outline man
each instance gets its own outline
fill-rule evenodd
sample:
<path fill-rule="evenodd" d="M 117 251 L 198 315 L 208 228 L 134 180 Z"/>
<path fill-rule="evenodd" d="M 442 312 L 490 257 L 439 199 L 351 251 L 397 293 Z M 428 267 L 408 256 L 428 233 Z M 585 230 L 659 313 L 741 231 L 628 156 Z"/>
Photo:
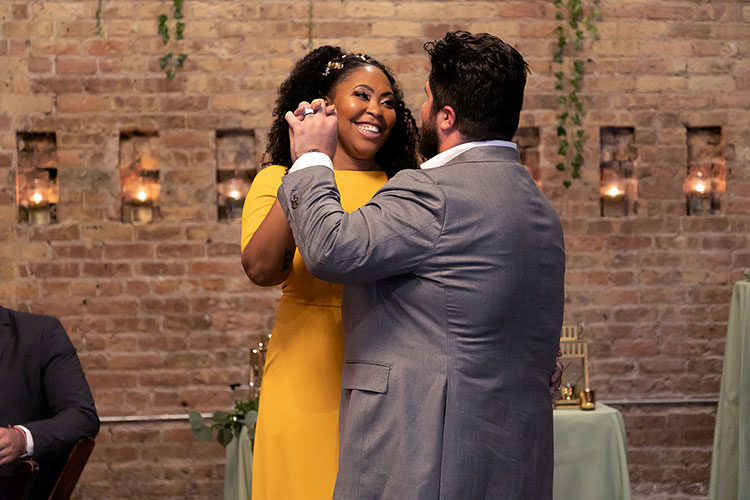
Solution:
<path fill-rule="evenodd" d="M 528 66 L 517 51 L 493 35 L 456 32 L 424 45 L 432 61 L 423 109 L 422 153 L 434 157 L 417 170 L 399 172 L 363 208 L 347 215 L 340 206 L 330 162 L 336 147 L 335 112 L 317 100 L 286 115 L 293 132 L 293 157 L 303 153 L 283 181 L 278 197 L 309 270 L 319 278 L 344 284 L 343 322 L 346 344 L 340 415 L 340 457 L 334 499 L 482 500 L 551 499 L 553 460 L 552 413 L 548 387 L 555 363 L 563 312 L 564 250 L 560 219 L 519 161 L 519 155 L 511 139 L 517 130 Z"/>
<path fill-rule="evenodd" d="M 0 466 L 7 470 L 14 461 L 29 456 L 39 463 L 39 468 L 29 499 L 34 500 L 48 498 L 70 450 L 80 438 L 97 435 L 99 422 L 92 396 L 74 348 L 60 322 L 53 317 L 19 312 L 0 306 L 0 433 Z M 4 492 L 0 491 L 0 499 Z"/>

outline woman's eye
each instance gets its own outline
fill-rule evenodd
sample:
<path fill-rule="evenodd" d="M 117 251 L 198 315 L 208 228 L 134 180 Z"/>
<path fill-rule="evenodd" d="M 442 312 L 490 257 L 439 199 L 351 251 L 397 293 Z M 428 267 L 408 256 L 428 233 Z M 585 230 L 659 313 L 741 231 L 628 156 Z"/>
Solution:
<path fill-rule="evenodd" d="M 367 100 L 369 100 L 370 97 L 369 94 L 363 91 L 356 91 L 354 95 L 359 98 Z"/>
<path fill-rule="evenodd" d="M 393 100 L 390 99 L 382 102 L 383 105 L 391 109 L 396 107 L 396 102 Z"/>

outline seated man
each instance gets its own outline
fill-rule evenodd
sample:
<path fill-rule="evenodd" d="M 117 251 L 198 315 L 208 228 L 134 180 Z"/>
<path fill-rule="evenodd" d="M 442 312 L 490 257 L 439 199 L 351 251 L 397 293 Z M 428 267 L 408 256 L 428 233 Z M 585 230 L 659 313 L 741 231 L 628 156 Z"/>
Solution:
<path fill-rule="evenodd" d="M 92 396 L 74 347 L 57 318 L 14 311 L 0 306 L 0 466 L 30 456 L 40 465 L 29 500 L 47 499 L 74 444 L 81 438 L 96 435 L 99 428 L 99 421 Z"/>

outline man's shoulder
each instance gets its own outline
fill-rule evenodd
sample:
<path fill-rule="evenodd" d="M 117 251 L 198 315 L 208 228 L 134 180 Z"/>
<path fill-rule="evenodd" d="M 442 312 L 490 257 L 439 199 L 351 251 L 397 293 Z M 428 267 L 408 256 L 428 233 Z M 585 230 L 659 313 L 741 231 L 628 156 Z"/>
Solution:
<path fill-rule="evenodd" d="M 7 324 L 9 323 L 24 324 L 28 324 L 33 323 L 38 324 L 55 323 L 59 322 L 56 317 L 47 315 L 25 312 L 11 309 L 0 305 L 0 322 Z"/>
<path fill-rule="evenodd" d="M 63 337 L 67 340 L 67 335 L 64 330 L 60 321 L 54 316 L 25 312 L 10 309 L 0 306 L 0 322 L 2 322 L 4 327 L 18 332 L 25 340 L 35 342 L 52 338 L 58 340 Z"/>
<path fill-rule="evenodd" d="M 484 145 L 474 147 L 457 155 L 457 156 L 446 163 L 445 165 L 454 165 L 463 163 L 486 162 L 511 163 L 520 164 L 520 155 L 516 148 L 506 146 L 488 145 Z"/>

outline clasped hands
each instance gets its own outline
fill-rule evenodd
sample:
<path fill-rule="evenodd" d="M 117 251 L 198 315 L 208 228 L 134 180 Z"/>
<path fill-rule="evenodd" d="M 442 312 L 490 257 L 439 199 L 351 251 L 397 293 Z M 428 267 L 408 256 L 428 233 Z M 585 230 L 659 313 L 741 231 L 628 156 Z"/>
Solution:
<path fill-rule="evenodd" d="M 285 118 L 290 127 L 289 131 L 290 137 L 290 145 L 292 161 L 296 161 L 298 157 L 307 152 L 316 151 L 326 154 L 332 159 L 336 150 L 338 139 L 338 119 L 334 105 L 329 106 L 323 99 L 315 99 L 310 103 L 302 101 L 294 112 L 289 111 L 285 114 Z"/>

